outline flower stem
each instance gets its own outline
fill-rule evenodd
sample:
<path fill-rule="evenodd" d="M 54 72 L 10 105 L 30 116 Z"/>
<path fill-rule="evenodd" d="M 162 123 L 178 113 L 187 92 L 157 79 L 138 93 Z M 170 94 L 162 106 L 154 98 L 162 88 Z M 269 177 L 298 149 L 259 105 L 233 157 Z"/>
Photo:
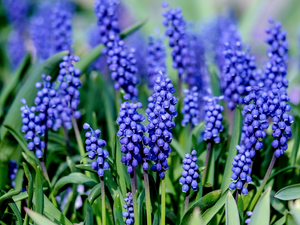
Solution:
<path fill-rule="evenodd" d="M 105 198 L 105 185 L 103 177 L 101 177 L 101 187 L 102 203 L 102 224 L 106 224 L 106 213 Z"/>
<path fill-rule="evenodd" d="M 161 225 L 165 225 L 165 179 L 162 179 L 161 184 Z"/>
<path fill-rule="evenodd" d="M 258 190 L 256 193 L 256 194 L 251 202 L 249 209 L 249 211 L 253 211 L 253 209 L 263 190 L 265 185 L 266 185 L 266 184 L 271 173 L 273 168 L 276 161 L 276 157 L 273 153 L 273 156 L 268 168 L 268 169 L 263 180 L 263 181 Z"/>
<path fill-rule="evenodd" d="M 61 126 L 63 127 L 63 130 L 65 138 L 68 151 L 70 157 L 71 155 L 72 157 L 72 152 L 70 144 L 69 135 L 68 137 L 68 132 L 65 126 Z"/>
<path fill-rule="evenodd" d="M 144 182 L 145 186 L 146 200 L 146 205 L 147 221 L 147 225 L 151 225 L 151 200 L 150 196 L 149 179 L 148 174 L 147 172 L 143 170 Z"/>
<path fill-rule="evenodd" d="M 135 220 L 134 218 L 135 222 L 135 225 L 139 225 L 138 209 L 137 206 L 137 195 L 136 182 L 137 184 L 136 180 L 136 176 L 134 176 L 135 171 L 135 167 L 134 170 L 133 174 L 131 174 L 131 179 L 130 177 L 131 184 L 132 194 L 133 200 L 134 214 Z"/>
<path fill-rule="evenodd" d="M 210 157 L 210 155 L 213 144 L 211 141 L 209 141 L 207 147 L 207 152 L 205 161 L 204 165 L 205 169 L 203 172 L 203 177 L 202 175 L 203 179 L 203 184 L 207 183 L 206 182 L 206 177 L 208 169 L 208 165 Z"/>
<path fill-rule="evenodd" d="M 120 91 L 119 90 L 115 90 L 115 104 L 116 110 L 118 113 L 120 106 Z"/>
<path fill-rule="evenodd" d="M 186 212 L 188 210 L 189 206 L 189 199 L 190 195 L 190 191 L 189 189 L 186 193 L 185 200 L 185 205 L 184 212 Z"/>

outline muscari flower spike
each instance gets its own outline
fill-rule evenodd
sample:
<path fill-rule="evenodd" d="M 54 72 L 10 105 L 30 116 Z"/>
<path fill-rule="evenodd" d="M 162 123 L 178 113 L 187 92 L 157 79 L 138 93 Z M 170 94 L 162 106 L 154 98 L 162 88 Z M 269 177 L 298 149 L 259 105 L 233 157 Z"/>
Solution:
<path fill-rule="evenodd" d="M 20 30 L 24 30 L 26 21 L 27 14 L 29 10 L 29 1 L 27 0 L 4 0 L 2 2 L 6 12 L 9 22 L 11 22 L 14 27 Z"/>
<path fill-rule="evenodd" d="M 193 191 L 197 191 L 199 189 L 198 182 L 199 175 L 198 172 L 198 166 L 196 163 L 196 162 L 198 158 L 196 155 L 197 154 L 196 150 L 192 150 L 191 154 L 185 154 L 185 157 L 182 162 L 183 162 L 184 165 L 182 166 L 183 168 L 182 176 L 179 180 L 179 183 L 184 186 L 182 186 L 182 191 L 184 192 L 188 192 L 191 187 Z"/>
<path fill-rule="evenodd" d="M 177 104 L 177 98 L 173 94 L 175 90 L 172 83 L 170 78 L 165 78 L 163 75 L 157 78 L 155 87 L 154 88 L 154 94 L 148 98 L 148 108 L 146 109 L 147 119 L 149 123 L 148 126 L 148 131 L 150 140 L 149 144 L 151 156 L 151 159 L 154 163 L 151 168 L 152 171 L 157 171 L 161 179 L 163 179 L 165 175 L 165 171 L 169 168 L 167 160 L 171 151 L 169 144 L 171 143 L 173 135 L 172 134 L 172 128 L 175 127 L 175 123 L 172 119 L 177 116 L 177 113 L 175 105 Z"/>
<path fill-rule="evenodd" d="M 137 109 L 140 109 L 142 107 L 142 103 L 138 102 L 139 103 L 135 103 L 123 102 L 120 108 L 119 115 L 117 119 L 117 123 L 119 124 L 119 130 L 116 135 L 122 139 L 120 139 L 121 147 L 121 152 L 125 154 L 121 159 L 121 162 L 127 166 L 127 172 L 131 174 L 136 166 L 142 163 L 144 170 L 148 170 L 149 166 L 147 161 L 151 160 L 150 159 L 150 155 L 149 148 L 143 145 L 148 145 L 149 141 L 148 137 L 144 136 L 144 133 L 147 132 L 147 126 L 140 124 L 145 120 L 145 116 L 137 112 Z"/>
<path fill-rule="evenodd" d="M 125 217 L 126 221 L 125 221 L 127 225 L 135 224 L 134 223 L 134 219 L 135 221 L 134 215 L 133 200 L 132 193 L 128 192 L 126 195 L 126 198 L 124 199 L 125 201 L 125 205 L 124 203 L 123 208 L 127 211 L 123 212 L 123 217 Z"/>
<path fill-rule="evenodd" d="M 286 31 L 282 30 L 282 26 L 281 22 L 276 22 L 270 17 L 269 22 L 273 27 L 266 29 L 267 37 L 265 41 L 268 44 L 267 55 L 269 59 L 267 63 L 265 64 L 265 68 L 262 74 L 261 80 L 264 81 L 265 88 L 269 90 L 276 89 L 278 83 L 280 83 L 287 88 L 289 82 L 286 77 L 287 71 L 288 53 L 289 47 L 288 43 L 286 39 Z"/>
<path fill-rule="evenodd" d="M 8 172 L 9 178 L 11 181 L 11 185 L 14 189 L 15 185 L 15 181 L 13 180 L 15 180 L 18 169 L 18 165 L 15 160 L 9 160 L 8 167 Z"/>
<path fill-rule="evenodd" d="M 10 57 L 11 65 L 13 69 L 17 68 L 26 54 L 25 44 L 23 34 L 18 30 L 12 30 L 10 34 L 9 34 L 7 46 L 9 55 Z"/>
<path fill-rule="evenodd" d="M 86 145 L 86 150 L 89 152 L 88 155 L 91 160 L 95 160 L 91 162 L 91 168 L 97 171 L 100 177 L 104 176 L 104 170 L 110 169 L 109 168 L 109 164 L 105 161 L 109 155 L 108 151 L 103 149 L 106 145 L 106 141 L 99 138 L 100 136 L 101 131 L 99 129 L 93 130 L 89 124 L 85 123 L 83 126 L 84 129 L 87 130 L 89 129 L 91 131 L 87 131 L 85 135 L 86 139 L 85 143 Z"/>
<path fill-rule="evenodd" d="M 58 84 L 59 84 L 57 88 L 58 96 L 60 102 L 57 106 L 59 117 L 57 120 L 57 127 L 60 127 L 62 125 L 68 129 L 72 129 L 72 125 L 71 118 L 73 114 L 76 119 L 81 117 L 81 112 L 77 109 L 80 102 L 80 93 L 78 89 L 81 87 L 81 82 L 79 78 L 81 72 L 79 69 L 75 68 L 73 63 L 79 61 L 79 57 L 70 55 L 71 56 L 64 56 L 62 61 L 59 66 L 60 67 L 59 74 L 57 78 Z"/>
<path fill-rule="evenodd" d="M 21 129 L 25 134 L 25 139 L 28 143 L 27 148 L 28 146 L 28 150 L 35 151 L 36 157 L 41 158 L 43 154 L 42 148 L 43 150 L 45 147 L 45 142 L 41 140 L 42 137 L 44 133 L 44 131 L 40 124 L 41 119 L 40 119 L 39 115 L 36 115 L 36 107 L 28 107 L 25 99 L 21 99 L 21 102 L 25 105 L 21 107 L 22 114 L 21 112 L 21 114 L 23 125 Z"/>
<path fill-rule="evenodd" d="M 148 43 L 147 56 L 146 60 L 147 62 L 147 73 L 149 80 L 149 84 L 148 82 L 149 87 L 154 87 L 157 76 L 159 76 L 159 71 L 161 71 L 164 75 L 166 72 L 166 50 L 162 39 L 160 38 L 154 38 L 153 36 L 149 36 Z"/>
<path fill-rule="evenodd" d="M 192 90 L 184 89 L 183 92 L 185 95 L 184 99 L 183 100 L 183 107 L 181 111 L 181 112 L 183 115 L 183 119 L 181 122 L 182 126 L 186 126 L 189 122 L 190 123 L 194 126 L 196 126 L 199 122 L 200 117 L 199 104 L 199 94 L 198 89 L 196 86 L 191 89 Z"/>
<path fill-rule="evenodd" d="M 205 116 L 205 120 L 206 124 L 205 131 L 203 138 L 206 141 L 211 141 L 215 143 L 219 143 L 220 142 L 220 138 L 219 133 L 223 131 L 224 128 L 222 124 L 223 118 L 222 113 L 224 109 L 218 102 L 218 101 L 223 99 L 225 97 L 221 96 L 219 97 L 207 98 L 207 103 L 205 106 L 205 112 L 206 110 Z"/>

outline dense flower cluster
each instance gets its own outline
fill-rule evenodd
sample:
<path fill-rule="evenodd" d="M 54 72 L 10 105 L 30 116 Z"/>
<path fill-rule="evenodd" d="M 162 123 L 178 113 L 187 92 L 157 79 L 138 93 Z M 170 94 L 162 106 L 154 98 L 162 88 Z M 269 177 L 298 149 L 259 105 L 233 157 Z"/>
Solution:
<path fill-rule="evenodd" d="M 280 92 L 280 89 L 276 89 L 269 93 L 269 102 L 268 100 L 269 106 L 270 116 L 272 117 L 273 121 L 272 129 L 273 131 L 272 137 L 273 135 L 274 139 L 272 143 L 272 147 L 276 150 L 275 151 L 274 153 L 276 157 L 279 157 L 284 154 L 284 151 L 288 149 L 287 139 L 290 139 L 292 136 L 291 127 L 290 127 L 294 120 L 293 116 L 289 115 L 288 112 L 289 112 L 291 108 L 289 104 L 286 103 L 290 100 L 286 92 Z M 278 84 L 279 88 L 282 84 Z"/>
<path fill-rule="evenodd" d="M 94 10 L 98 19 L 98 25 L 100 28 L 101 43 L 105 44 L 105 48 L 102 53 L 107 55 L 107 62 L 109 69 L 111 73 L 111 78 L 115 81 L 114 88 L 118 91 L 121 87 L 125 92 L 124 98 L 126 99 L 137 100 L 138 90 L 136 87 L 139 81 L 135 75 L 137 71 L 136 64 L 136 60 L 134 56 L 134 49 L 128 49 L 124 42 L 125 41 L 120 40 L 119 31 L 120 33 L 119 25 L 117 17 L 117 7 L 118 1 L 114 0 L 98 0 L 95 2 L 95 6 Z"/>
<path fill-rule="evenodd" d="M 19 29 L 22 30 L 25 28 L 26 17 L 29 10 L 29 4 L 28 0 L 4 0 L 2 2 L 5 9 L 6 14 L 9 21 L 14 27 Z"/>
<path fill-rule="evenodd" d="M 224 94 L 224 98 L 228 103 L 227 105 L 229 109 L 234 109 L 236 106 L 236 104 L 243 104 L 245 95 L 247 94 L 246 89 L 247 86 L 255 86 L 255 79 L 253 76 L 254 70 L 256 69 L 255 58 L 254 56 L 249 54 L 249 48 L 247 52 L 243 51 L 241 42 L 237 40 L 235 43 L 231 43 L 227 42 L 225 44 L 225 50 L 223 51 L 224 57 L 224 62 L 223 69 L 221 75 L 221 86 L 223 90 Z"/>
<path fill-rule="evenodd" d="M 91 162 L 91 168 L 97 171 L 100 177 L 104 176 L 104 170 L 110 169 L 109 168 L 109 164 L 105 161 L 106 159 L 109 155 L 108 151 L 103 149 L 106 145 L 106 141 L 103 140 L 99 138 L 100 136 L 101 131 L 99 129 L 93 130 L 89 124 L 85 123 L 82 127 L 86 130 L 90 129 L 90 131 L 87 131 L 85 135 L 86 139 L 85 143 L 86 145 L 86 149 L 88 152 L 88 156 L 91 160 L 95 160 Z M 93 159 L 97 158 L 96 159 L 96 160 Z"/>
<path fill-rule="evenodd" d="M 124 222 L 128 225 L 134 224 L 134 220 L 135 220 L 134 216 L 133 201 L 132 193 L 128 192 L 126 195 L 126 198 L 123 200 L 125 200 L 125 204 L 123 206 L 124 209 L 128 211 L 123 212 L 123 217 L 125 217 L 126 221 Z"/>
<path fill-rule="evenodd" d="M 206 141 L 213 141 L 214 143 L 218 143 L 220 142 L 220 138 L 219 133 L 223 131 L 224 127 L 223 128 L 222 122 L 223 118 L 222 113 L 224 109 L 218 102 L 218 101 L 223 99 L 223 95 L 219 97 L 209 98 L 207 99 L 207 103 L 205 106 L 205 112 L 206 110 L 205 119 L 206 123 L 205 132 L 203 138 Z"/>
<path fill-rule="evenodd" d="M 156 40 L 153 36 L 149 36 L 147 55 L 146 62 L 147 60 L 147 74 L 149 79 L 148 83 L 149 87 L 154 87 L 157 76 L 159 76 L 160 72 L 164 74 L 166 73 L 166 50 L 162 39 L 160 38 L 156 38 Z"/>
<path fill-rule="evenodd" d="M 26 133 L 25 134 L 25 139 L 28 143 L 27 147 L 28 147 L 29 150 L 34 151 L 37 157 L 40 158 L 42 157 L 43 153 L 42 149 L 46 148 L 45 147 L 45 142 L 41 139 L 44 133 L 44 129 L 40 125 L 41 118 L 37 115 L 36 114 L 36 107 L 31 107 L 29 108 L 26 104 L 26 100 L 21 98 L 21 102 L 25 105 L 21 107 L 22 114 L 21 112 L 21 115 L 23 124 L 22 128 L 22 132 Z"/>
<path fill-rule="evenodd" d="M 9 33 L 8 41 L 7 45 L 11 63 L 13 69 L 17 68 L 18 64 L 19 65 L 23 58 L 26 54 L 25 44 L 23 34 L 18 30 L 12 30 L 10 34 Z"/>
<path fill-rule="evenodd" d="M 57 88 L 59 103 L 57 106 L 59 117 L 56 121 L 56 126 L 57 128 L 62 125 L 68 129 L 71 129 L 72 125 L 71 118 L 73 114 L 76 119 L 81 117 L 80 113 L 77 109 L 80 102 L 80 96 L 79 87 L 81 87 L 81 82 L 79 78 L 81 72 L 79 69 L 75 68 L 73 63 L 79 61 L 79 57 L 70 55 L 71 56 L 64 56 L 62 61 L 59 66 L 60 67 L 59 74 L 57 78 L 59 85 Z"/>
<path fill-rule="evenodd" d="M 120 142 L 122 146 L 120 151 L 126 155 L 122 156 L 121 160 L 127 167 L 127 172 L 132 173 L 135 167 L 136 167 L 143 162 L 143 169 L 147 171 L 149 166 L 147 161 L 150 159 L 150 152 L 148 148 L 143 146 L 149 144 L 149 138 L 143 135 L 147 131 L 147 127 L 141 124 L 145 119 L 144 115 L 138 113 L 137 110 L 141 108 L 143 104 L 139 103 L 131 103 L 125 102 L 120 106 L 119 117 L 117 118 L 117 122 L 119 125 L 119 130 L 116 135 L 121 138 Z"/>
<path fill-rule="evenodd" d="M 165 17 L 163 24 L 166 28 L 165 34 L 169 37 L 169 46 L 173 49 L 171 55 L 172 55 L 173 63 L 173 67 L 177 70 L 179 77 L 182 77 L 185 72 L 186 66 L 186 55 L 188 51 L 187 47 L 186 28 L 186 23 L 182 14 L 182 12 L 181 8 L 177 8 L 173 9 L 169 9 L 163 12 L 163 16 Z M 163 3 L 164 8 L 168 7 L 168 3 Z"/>
<path fill-rule="evenodd" d="M 154 92 L 152 96 L 148 98 L 148 108 L 146 109 L 147 119 L 149 123 L 148 125 L 148 129 L 150 141 L 149 143 L 151 156 L 151 159 L 154 163 L 151 168 L 154 171 L 158 171 L 160 178 L 164 178 L 165 172 L 169 167 L 167 161 L 167 159 L 171 150 L 169 143 L 171 143 L 173 135 L 172 134 L 172 128 L 175 127 L 175 122 L 171 120 L 178 115 L 175 106 L 177 103 L 177 98 L 172 95 L 175 91 L 172 83 L 170 78 L 165 78 L 163 75 L 157 78 L 155 87 L 154 88 Z"/>
<path fill-rule="evenodd" d="M 182 166 L 183 168 L 182 176 L 179 180 L 179 183 L 183 185 L 182 187 L 182 191 L 184 192 L 188 192 L 192 187 L 192 190 L 196 191 L 199 189 L 198 184 L 198 180 L 199 176 L 198 171 L 198 166 L 196 163 L 196 162 L 198 158 L 196 155 L 197 154 L 196 150 L 192 150 L 191 154 L 186 154 L 185 157 L 182 162 L 183 162 L 184 165 Z"/>
<path fill-rule="evenodd" d="M 277 88 L 277 84 L 280 83 L 286 87 L 287 87 L 289 82 L 287 78 L 285 77 L 287 73 L 288 49 L 289 48 L 288 43 L 286 39 L 286 31 L 281 29 L 282 26 L 280 22 L 274 23 L 273 19 L 269 19 L 269 23 L 273 25 L 271 28 L 266 28 L 267 37 L 265 41 L 268 45 L 267 54 L 269 61 L 265 64 L 265 68 L 261 78 L 264 83 L 266 88 L 270 90 Z"/>
<path fill-rule="evenodd" d="M 17 165 L 16 161 L 12 160 L 9 160 L 8 167 L 8 172 L 9 178 L 11 181 L 11 185 L 14 189 L 15 187 L 15 183 L 14 179 L 15 180 L 18 169 L 18 163 Z"/>
<path fill-rule="evenodd" d="M 193 87 L 191 90 L 185 89 L 184 88 L 183 92 L 185 95 L 185 96 L 183 100 L 183 107 L 181 111 L 181 112 L 183 115 L 183 119 L 181 122 L 182 126 L 186 126 L 189 122 L 190 123 L 194 126 L 196 126 L 199 122 L 200 113 L 199 108 L 199 92 L 197 87 Z"/>

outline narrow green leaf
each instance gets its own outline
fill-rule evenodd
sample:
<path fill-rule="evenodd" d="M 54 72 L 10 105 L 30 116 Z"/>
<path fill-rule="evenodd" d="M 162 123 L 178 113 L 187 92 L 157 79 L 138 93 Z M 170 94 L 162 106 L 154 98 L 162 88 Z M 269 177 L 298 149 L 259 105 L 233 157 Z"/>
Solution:
<path fill-rule="evenodd" d="M 240 225 L 240 222 L 238 209 L 235 201 L 231 193 L 231 191 L 228 191 L 228 192 L 225 205 L 226 221 L 226 225 Z"/>
<path fill-rule="evenodd" d="M 237 205 L 240 218 L 240 221 L 242 221 L 244 216 L 244 206 L 243 199 L 241 195 L 238 195 L 238 198 Z"/>
<path fill-rule="evenodd" d="M 24 209 L 29 215 L 34 222 L 39 225 L 57 225 L 57 224 L 48 219 L 39 213 L 36 212 L 29 209 L 30 208 L 24 207 Z"/>
<path fill-rule="evenodd" d="M 26 177 L 28 181 L 27 192 L 29 197 L 28 198 L 28 202 L 27 204 L 28 208 L 32 208 L 33 191 L 33 179 L 29 169 L 26 163 L 24 162 L 23 161 L 23 166 L 25 174 Z M 29 222 L 28 214 L 26 214 L 24 225 L 27 225 Z"/>
<path fill-rule="evenodd" d="M 97 171 L 91 168 L 90 164 L 77 164 L 79 165 L 75 165 L 75 168 L 86 171 L 89 171 L 97 174 Z"/>
<path fill-rule="evenodd" d="M 294 140 L 294 144 L 292 150 L 291 155 L 289 159 L 289 164 L 294 166 L 295 165 L 298 153 L 298 151 L 300 143 L 300 138 L 295 138 Z M 295 133 L 293 133 L 294 137 L 299 137 L 300 135 L 300 119 L 298 115 L 296 116 L 295 117 Z"/>
<path fill-rule="evenodd" d="M 149 19 L 148 18 L 128 28 L 120 34 L 121 39 L 123 39 L 130 35 L 131 34 L 138 30 L 147 23 Z"/>
<path fill-rule="evenodd" d="M 194 127 L 191 133 L 190 135 L 189 133 L 189 136 L 187 144 L 186 153 L 190 153 L 192 149 L 193 145 L 192 144 L 193 137 L 194 139 L 196 136 L 197 140 L 202 129 L 203 130 L 205 126 L 205 125 L 204 121 L 200 122 L 196 127 Z"/>
<path fill-rule="evenodd" d="M 91 188 L 93 188 L 98 182 L 95 180 L 89 177 L 84 174 L 77 172 L 73 173 L 72 173 L 67 176 L 61 178 L 56 184 L 53 189 L 53 196 L 56 196 L 59 192 L 59 190 L 68 184 L 83 184 L 88 186 Z"/>
<path fill-rule="evenodd" d="M 122 192 L 123 196 L 125 196 L 127 191 L 126 192 L 126 187 L 125 178 L 123 174 L 124 174 L 125 166 L 121 161 L 121 155 L 120 144 L 118 140 L 117 141 L 117 137 L 115 134 L 115 140 L 116 158 L 117 176 L 119 183 L 120 188 Z"/>
<path fill-rule="evenodd" d="M 210 74 L 211 80 L 211 84 L 214 97 L 215 96 L 220 96 L 221 94 L 220 86 L 219 83 L 220 85 L 219 79 L 217 75 L 218 74 L 216 65 L 211 64 L 208 68 Z"/>
<path fill-rule="evenodd" d="M 21 191 L 21 189 L 17 190 L 12 190 L 7 193 L 6 193 L 0 197 L 0 207 L 2 202 L 3 203 L 5 200 L 12 198 L 14 196 L 18 195 Z"/>
<path fill-rule="evenodd" d="M 49 58 L 44 62 L 37 67 L 30 75 L 21 88 L 18 92 L 9 110 L 6 114 L 3 124 L 8 125 L 16 130 L 21 130 L 22 120 L 20 116 L 20 107 L 22 106 L 21 99 L 24 98 L 26 99 L 28 105 L 33 105 L 34 99 L 37 92 L 34 87 L 36 82 L 42 81 L 41 75 L 46 74 L 52 76 L 52 77 L 57 76 L 59 68 L 58 66 L 61 61 L 63 56 L 69 53 L 65 51 L 56 54 Z M 4 136 L 8 130 L 3 127 L 1 129 L 1 140 Z"/>
<path fill-rule="evenodd" d="M 85 201 L 85 209 L 86 207 L 85 216 L 85 220 L 84 225 L 93 225 L 93 209 L 89 201 L 88 200 L 87 198 Z"/>
<path fill-rule="evenodd" d="M 251 217 L 251 220 L 249 225 L 258 225 L 256 224 L 265 225 L 269 225 L 270 223 L 270 195 L 271 187 L 268 187 L 267 189 L 262 195 L 256 205 L 254 209 L 253 214 Z"/>
<path fill-rule="evenodd" d="M 201 215 L 201 219 L 202 219 L 204 224 L 208 224 L 210 221 L 219 211 L 224 205 L 226 200 L 227 195 L 227 191 L 223 193 L 223 195 L 219 199 L 212 207 L 208 209 Z"/>
<path fill-rule="evenodd" d="M 274 225 L 284 225 L 286 221 L 286 215 L 285 215 L 282 217 L 273 224 Z"/>
<path fill-rule="evenodd" d="M 196 225 L 203 224 L 203 222 L 200 216 L 200 209 L 197 207 L 196 207 L 193 212 L 189 225 Z"/>
<path fill-rule="evenodd" d="M 235 147 L 239 144 L 239 140 L 241 135 L 241 125 L 242 121 L 241 110 L 238 108 L 235 109 L 233 124 L 233 129 L 230 144 L 229 150 L 226 162 L 223 178 L 221 186 L 221 189 L 224 191 L 228 188 L 231 181 L 231 177 L 230 179 L 232 173 L 231 169 L 233 160 L 236 155 L 237 151 Z"/>
<path fill-rule="evenodd" d="M 300 198 L 300 183 L 298 184 L 296 184 L 285 187 L 281 189 L 276 193 L 274 197 L 279 199 L 282 200 L 289 201 L 287 200 L 292 200 Z"/>
<path fill-rule="evenodd" d="M 217 191 L 213 191 L 207 194 L 201 198 L 191 206 L 189 208 L 184 214 L 183 216 L 180 224 L 183 225 L 188 224 L 191 219 L 193 215 L 194 210 L 198 207 L 201 210 L 199 211 L 203 211 L 209 208 L 215 204 L 221 196 L 222 190 L 215 190 Z"/>
<path fill-rule="evenodd" d="M 116 198 L 117 195 L 120 195 L 122 206 L 125 202 L 124 201 L 124 196 L 123 196 L 121 191 L 114 180 L 112 175 L 110 171 L 109 170 L 105 170 L 105 176 L 104 174 L 105 183 L 112 196 L 113 199 Z"/>
<path fill-rule="evenodd" d="M 101 183 L 100 183 L 96 185 L 95 185 L 90 192 L 88 196 L 88 201 L 89 199 L 90 204 L 93 204 L 96 199 L 101 195 Z"/>
<path fill-rule="evenodd" d="M 41 171 L 39 166 L 37 166 L 35 178 L 35 192 L 34 190 L 36 202 L 35 205 L 36 206 L 35 209 L 37 213 L 43 214 L 44 202 L 43 185 L 43 179 Z"/>
<path fill-rule="evenodd" d="M 139 224 L 143 224 L 144 218 L 143 211 L 144 207 L 145 195 L 145 189 L 143 189 L 141 193 L 139 195 L 137 201 L 138 212 L 139 218 L 138 217 L 139 221 Z M 146 217 L 145 220 L 146 222 Z"/>
<path fill-rule="evenodd" d="M 12 198 L 14 202 L 18 202 L 28 198 L 28 193 L 26 192 L 21 192 L 21 193 L 12 197 Z M 43 187 L 43 191 L 45 191 L 49 189 L 45 187 L 44 189 Z"/>
<path fill-rule="evenodd" d="M 21 225 L 22 225 L 22 219 L 21 214 L 17 206 L 14 202 L 10 201 L 8 204 L 9 206 L 12 210 L 16 216 L 18 221 L 18 224 Z"/>
<path fill-rule="evenodd" d="M 285 218 L 287 220 L 284 221 L 286 225 L 298 225 L 295 221 L 293 217 L 290 213 L 288 213 Z"/>
<path fill-rule="evenodd" d="M 271 174 L 268 180 L 269 181 L 279 175 L 288 171 L 288 170 L 295 169 L 300 169 L 300 166 L 288 166 L 286 167 L 281 169 Z"/>
<path fill-rule="evenodd" d="M 123 219 L 122 211 L 122 207 L 120 199 L 120 197 L 118 194 L 114 200 L 113 208 L 114 218 L 115 225 L 122 225 L 124 224 Z"/>
<path fill-rule="evenodd" d="M 176 139 L 173 139 L 171 143 L 170 144 L 172 148 L 176 151 L 181 158 L 182 159 L 184 159 L 185 155 L 186 150 L 185 152 L 185 150 Z"/>

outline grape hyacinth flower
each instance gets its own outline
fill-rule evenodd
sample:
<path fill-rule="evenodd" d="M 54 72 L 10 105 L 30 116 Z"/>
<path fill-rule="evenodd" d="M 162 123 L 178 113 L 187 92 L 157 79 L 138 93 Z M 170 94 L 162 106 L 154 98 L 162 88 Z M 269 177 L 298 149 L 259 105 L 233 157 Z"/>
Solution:
<path fill-rule="evenodd" d="M 266 29 L 267 37 L 265 41 L 268 45 L 267 54 L 269 61 L 265 65 L 264 73 L 262 75 L 262 81 L 264 81 L 265 87 L 270 90 L 277 88 L 277 84 L 280 83 L 287 88 L 289 83 L 286 77 L 287 71 L 288 51 L 289 47 L 288 43 L 286 39 L 286 31 L 282 30 L 282 24 L 279 22 L 274 23 L 274 21 L 271 17 L 268 22 L 273 26 Z"/>
<path fill-rule="evenodd" d="M 85 143 L 86 145 L 86 149 L 89 153 L 88 152 L 88 157 L 92 160 L 93 160 L 91 164 L 91 168 L 97 171 L 99 176 L 102 177 L 104 176 L 104 170 L 110 169 L 109 168 L 109 164 L 105 161 L 109 155 L 108 151 L 103 149 L 106 145 L 106 141 L 103 140 L 99 138 L 100 136 L 101 131 L 99 129 L 93 130 L 89 124 L 85 123 L 83 126 L 84 129 L 87 130 L 89 129 L 91 131 L 87 131 L 85 135 L 86 139 Z"/>
<path fill-rule="evenodd" d="M 137 109 L 140 109 L 142 107 L 142 103 L 131 103 L 125 102 L 120 106 L 119 117 L 117 118 L 117 122 L 119 125 L 119 130 L 116 135 L 122 139 L 120 139 L 121 147 L 121 152 L 125 154 L 125 156 L 122 156 L 121 161 L 123 163 L 127 166 L 127 171 L 130 175 L 139 164 L 143 163 L 143 170 L 148 170 L 149 165 L 147 161 L 150 160 L 150 153 L 148 147 L 143 147 L 149 143 L 149 138 L 143 135 L 147 130 L 147 126 L 140 124 L 145 120 L 145 116 L 137 112 Z"/>
<path fill-rule="evenodd" d="M 25 105 L 21 107 L 22 114 L 21 112 L 21 115 L 23 124 L 22 128 L 22 132 L 26 133 L 25 134 L 25 139 L 28 143 L 27 147 L 30 151 L 34 151 L 36 156 L 40 159 L 43 155 L 43 151 L 41 150 L 45 148 L 45 142 L 41 139 L 44 133 L 40 124 L 41 119 L 40 118 L 36 113 L 36 107 L 31 107 L 29 108 L 26 104 L 26 100 L 21 98 L 21 102 Z"/>
<path fill-rule="evenodd" d="M 246 213 L 249 218 L 248 217 L 245 221 L 245 224 L 249 224 L 251 220 L 251 217 L 253 213 L 252 211 L 247 211 Z"/>
<path fill-rule="evenodd" d="M 182 166 L 183 168 L 182 176 L 179 180 L 179 183 L 184 186 L 182 186 L 182 190 L 183 192 L 187 192 L 191 189 L 190 188 L 194 191 L 196 191 L 199 189 L 198 182 L 199 175 L 198 172 L 198 166 L 196 163 L 196 162 L 198 158 L 196 155 L 197 154 L 196 150 L 192 150 L 191 154 L 185 154 L 185 157 L 182 162 L 183 162 L 184 165 Z"/>
<path fill-rule="evenodd" d="M 8 21 L 11 22 L 14 27 L 19 30 L 24 30 L 26 21 L 27 14 L 29 10 L 29 4 L 28 0 L 6 0 L 2 1 L 4 7 L 7 15 Z"/>
<path fill-rule="evenodd" d="M 11 65 L 13 69 L 17 68 L 26 54 L 25 44 L 23 34 L 18 30 L 12 30 L 10 34 L 9 34 L 7 46 L 9 55 L 10 57 Z"/>
<path fill-rule="evenodd" d="M 167 160 L 171 151 L 169 144 L 171 143 L 173 135 L 172 134 L 172 128 L 175 127 L 175 122 L 171 120 L 178 115 L 175 106 L 177 103 L 177 98 L 173 94 L 175 90 L 172 83 L 170 78 L 165 78 L 163 75 L 157 78 L 155 87 L 154 88 L 154 92 L 152 96 L 148 98 L 148 108 L 146 109 L 147 119 L 149 123 L 148 126 L 148 131 L 150 140 L 149 145 L 150 147 L 151 159 L 154 163 L 151 168 L 152 171 L 157 171 L 160 178 L 163 179 L 165 176 L 165 171 L 169 168 Z"/>
<path fill-rule="evenodd" d="M 81 113 L 77 109 L 80 102 L 80 93 L 78 89 L 81 87 L 81 82 L 79 78 L 81 72 L 79 69 L 75 68 L 73 63 L 79 61 L 79 57 L 70 55 L 71 56 L 64 56 L 62 61 L 59 66 L 60 67 L 59 74 L 57 78 L 59 85 L 57 88 L 58 96 L 60 102 L 57 107 L 59 115 L 59 118 L 57 119 L 56 128 L 62 125 L 67 129 L 71 129 L 72 127 L 71 117 L 73 116 L 77 119 L 81 117 Z"/>
<path fill-rule="evenodd" d="M 181 122 L 182 126 L 186 126 L 189 123 L 191 123 L 191 127 L 194 126 L 196 126 L 199 122 L 200 113 L 199 108 L 199 94 L 198 89 L 196 86 L 191 89 L 192 90 L 184 89 L 183 92 L 185 95 L 184 99 L 183 100 L 183 107 L 181 111 L 181 112 L 183 115 L 183 119 Z"/>
<path fill-rule="evenodd" d="M 185 59 L 188 51 L 187 46 L 186 27 L 186 23 L 184 18 L 182 12 L 181 8 L 177 8 L 173 9 L 169 9 L 163 12 L 164 19 L 163 24 L 166 28 L 165 34 L 169 37 L 169 46 L 173 49 L 171 54 L 173 61 L 173 67 L 177 70 L 179 78 L 178 84 L 179 88 L 179 96 L 181 93 L 181 83 L 182 77 L 185 72 L 186 68 L 186 63 Z M 168 7 L 168 3 L 163 3 L 162 7 L 166 8 Z"/>
<path fill-rule="evenodd" d="M 126 198 L 124 199 L 125 201 L 125 205 L 124 203 L 123 208 L 127 211 L 123 212 L 123 217 L 125 217 L 126 221 L 124 222 L 128 225 L 134 224 L 135 219 L 134 216 L 133 199 L 133 197 L 131 193 L 129 191 L 126 195 Z"/>
<path fill-rule="evenodd" d="M 154 87 L 157 76 L 159 76 L 159 71 L 160 71 L 164 74 L 166 74 L 166 50 L 162 39 L 160 38 L 156 38 L 156 40 L 153 36 L 149 36 L 147 55 L 146 62 L 147 60 L 147 73 L 149 80 L 149 84 L 148 82 L 149 87 Z"/>
<path fill-rule="evenodd" d="M 223 128 L 222 122 L 223 118 L 222 113 L 224 109 L 218 102 L 218 101 L 223 99 L 225 97 L 221 96 L 219 97 L 209 98 L 207 99 L 207 103 L 205 106 L 205 112 L 206 110 L 205 119 L 206 123 L 205 132 L 203 138 L 206 141 L 217 143 L 221 142 L 220 141 L 220 138 L 219 133 L 223 131 L 224 127 Z"/>
<path fill-rule="evenodd" d="M 14 189 L 15 187 L 15 183 L 14 179 L 15 180 L 18 169 L 18 163 L 17 165 L 16 161 L 12 160 L 9 160 L 8 167 L 8 172 L 9 178 L 11 181 L 11 185 Z"/>

